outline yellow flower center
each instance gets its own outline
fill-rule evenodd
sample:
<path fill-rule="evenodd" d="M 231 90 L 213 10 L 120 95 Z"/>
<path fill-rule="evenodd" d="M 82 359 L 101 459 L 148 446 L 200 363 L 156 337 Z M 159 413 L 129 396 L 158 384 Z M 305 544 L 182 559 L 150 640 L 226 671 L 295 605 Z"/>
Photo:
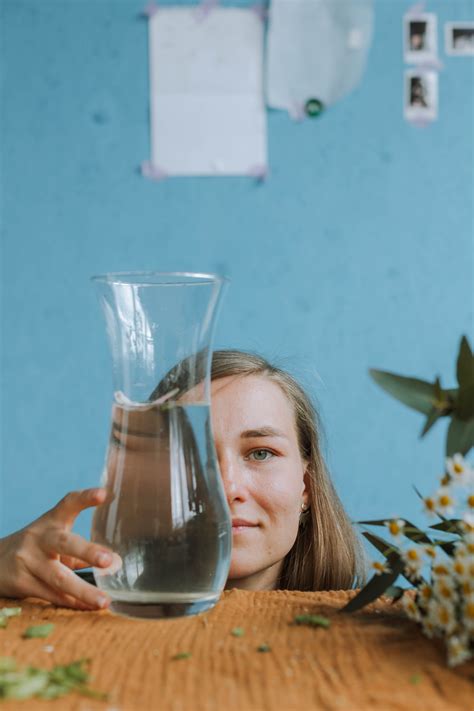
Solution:
<path fill-rule="evenodd" d="M 464 574 L 465 570 L 465 566 L 464 565 L 461 561 L 457 561 L 454 565 L 454 569 L 456 573 L 460 575 Z"/>
<path fill-rule="evenodd" d="M 470 495 L 468 498 L 467 502 L 469 507 L 474 508 L 474 495 Z"/>
<path fill-rule="evenodd" d="M 464 468 L 460 463 L 456 462 L 455 462 L 453 466 L 453 469 L 456 474 L 460 474 L 463 473 L 464 469 Z"/>
<path fill-rule="evenodd" d="M 450 620 L 450 615 L 447 610 L 446 608 L 440 608 L 439 611 L 439 618 L 442 624 L 447 624 Z"/>
<path fill-rule="evenodd" d="M 427 510 L 432 511 L 435 509 L 435 502 L 433 498 L 428 497 L 424 499 L 425 506 Z"/>
<path fill-rule="evenodd" d="M 446 575 L 448 574 L 448 570 L 445 565 L 440 564 L 439 565 L 433 566 L 433 572 L 438 575 Z"/>
<path fill-rule="evenodd" d="M 439 498 L 439 503 L 444 507 L 448 506 L 452 503 L 451 498 L 447 495 L 441 495 Z"/>
<path fill-rule="evenodd" d="M 417 550 L 415 549 L 409 549 L 407 552 L 408 558 L 411 560 L 417 560 L 419 559 L 419 555 Z"/>
<path fill-rule="evenodd" d="M 390 532 L 392 535 L 396 535 L 399 533 L 401 529 L 397 522 L 391 521 L 389 527 Z"/>
<path fill-rule="evenodd" d="M 469 618 L 470 619 L 474 619 L 474 603 L 467 603 L 464 610 L 465 617 Z"/>

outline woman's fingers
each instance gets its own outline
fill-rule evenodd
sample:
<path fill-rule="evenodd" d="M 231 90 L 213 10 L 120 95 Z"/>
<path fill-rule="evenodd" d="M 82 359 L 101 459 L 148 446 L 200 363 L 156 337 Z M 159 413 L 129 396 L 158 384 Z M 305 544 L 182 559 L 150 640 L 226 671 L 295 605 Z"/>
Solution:
<path fill-rule="evenodd" d="M 28 594 L 29 597 L 38 597 L 59 606 L 72 608 L 77 610 L 90 611 L 96 609 L 96 606 L 90 606 L 71 596 L 66 594 L 60 593 L 47 585 L 39 579 L 35 577 L 32 577 Z"/>
<path fill-rule="evenodd" d="M 65 524 L 72 524 L 80 512 L 84 509 L 104 503 L 108 492 L 103 488 L 92 488 L 84 490 L 70 492 L 49 512 L 53 518 Z"/>
<path fill-rule="evenodd" d="M 35 577 L 58 594 L 71 596 L 78 601 L 94 609 L 107 607 L 110 601 L 108 597 L 94 586 L 84 581 L 58 560 L 51 560 L 44 562 L 39 568 L 35 565 L 31 566 L 31 571 Z"/>
<path fill-rule="evenodd" d="M 72 532 L 66 529 L 52 526 L 46 530 L 41 538 L 41 546 L 46 553 L 52 555 L 58 554 L 63 557 L 67 557 L 71 559 L 79 559 L 79 564 L 84 564 L 82 567 L 92 566 L 97 567 L 106 567 L 112 563 L 112 553 L 106 549 L 98 545 L 88 541 L 79 535 Z M 76 567 L 70 565 L 67 567 Z"/>

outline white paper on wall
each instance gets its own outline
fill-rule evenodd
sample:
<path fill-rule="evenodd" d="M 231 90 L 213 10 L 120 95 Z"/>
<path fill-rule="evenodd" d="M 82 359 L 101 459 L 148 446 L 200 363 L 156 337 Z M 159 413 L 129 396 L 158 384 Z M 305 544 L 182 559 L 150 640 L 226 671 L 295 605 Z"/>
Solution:
<path fill-rule="evenodd" d="M 148 166 L 148 177 L 226 175 L 260 175 L 265 173 L 267 161 L 266 118 L 263 94 L 263 24 L 257 14 L 249 9 L 227 8 L 215 8 L 203 16 L 196 11 L 196 7 L 160 7 L 149 19 L 150 62 L 151 162 Z"/>
<path fill-rule="evenodd" d="M 373 32 L 373 0 L 271 0 L 267 53 L 267 65 L 266 88 L 267 102 L 270 107 L 286 110 L 295 117 L 302 117 L 306 102 L 310 99 L 318 99 L 328 106 L 340 100 L 358 85 L 364 72 Z"/>

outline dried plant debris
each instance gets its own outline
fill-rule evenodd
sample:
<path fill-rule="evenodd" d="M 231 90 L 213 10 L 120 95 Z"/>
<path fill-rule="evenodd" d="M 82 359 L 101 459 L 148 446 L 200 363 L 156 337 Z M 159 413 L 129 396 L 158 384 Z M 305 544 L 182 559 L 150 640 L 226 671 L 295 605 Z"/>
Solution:
<path fill-rule="evenodd" d="M 87 667 L 90 663 L 90 659 L 81 659 L 66 665 L 57 665 L 51 670 L 42 669 L 30 666 L 20 669 L 14 659 L 10 657 L 0 657 L 0 700 L 5 699 L 26 700 L 34 697 L 44 699 L 54 699 L 75 691 L 83 695 L 100 700 L 107 700 L 107 694 L 93 690 L 88 686 L 89 674 Z"/>
<path fill-rule="evenodd" d="M 192 656 L 190 652 L 181 652 L 179 653 L 178 653 L 172 657 L 173 660 L 177 660 L 191 658 L 191 656 Z"/>
<path fill-rule="evenodd" d="M 244 636 L 245 633 L 243 628 L 241 627 L 236 627 L 231 630 L 231 634 L 236 637 L 240 637 Z"/>
<path fill-rule="evenodd" d="M 326 617 L 319 615 L 303 614 L 301 615 L 297 615 L 294 619 L 294 624 L 301 625 L 306 625 L 314 627 L 318 627 L 329 628 L 330 624 L 330 620 Z"/>
<path fill-rule="evenodd" d="M 49 636 L 54 630 L 55 625 L 52 623 L 48 623 L 41 625 L 37 625 L 28 627 L 24 632 L 22 636 L 27 639 L 36 638 L 45 638 Z"/>
<path fill-rule="evenodd" d="M 257 651 L 262 652 L 267 652 L 271 651 L 271 647 L 267 644 L 265 643 L 258 646 Z"/>

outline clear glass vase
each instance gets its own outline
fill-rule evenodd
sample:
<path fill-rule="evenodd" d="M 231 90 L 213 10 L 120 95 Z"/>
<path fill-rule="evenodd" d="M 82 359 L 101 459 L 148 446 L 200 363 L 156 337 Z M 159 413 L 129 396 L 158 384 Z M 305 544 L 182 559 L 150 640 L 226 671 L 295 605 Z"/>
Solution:
<path fill-rule="evenodd" d="M 98 586 L 112 598 L 111 610 L 119 614 L 144 618 L 175 617 L 203 612 L 216 604 L 225 585 L 230 565 L 232 538 L 231 517 L 218 467 L 211 427 L 210 404 L 210 379 L 211 343 L 218 306 L 226 280 L 214 275 L 179 273 L 127 273 L 93 277 L 105 317 L 113 364 L 114 394 L 111 416 L 111 431 L 102 483 L 107 491 L 106 501 L 94 512 L 91 539 L 113 550 L 113 564 L 106 569 L 94 568 L 94 575 Z"/>

